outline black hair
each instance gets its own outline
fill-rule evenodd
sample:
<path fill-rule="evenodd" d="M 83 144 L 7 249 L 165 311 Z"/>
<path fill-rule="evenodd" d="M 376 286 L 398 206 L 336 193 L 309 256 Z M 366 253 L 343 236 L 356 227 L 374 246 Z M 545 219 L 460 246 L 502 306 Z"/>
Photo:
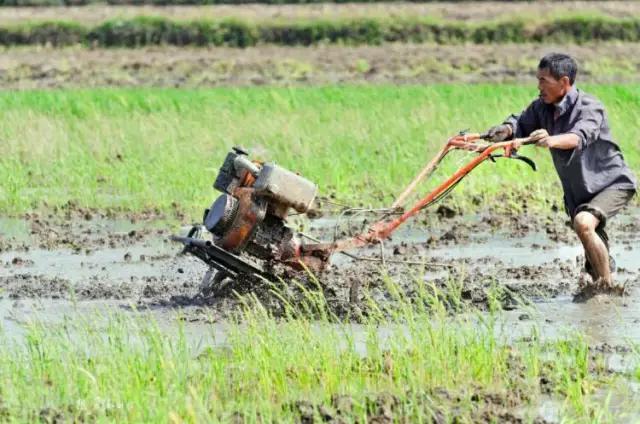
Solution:
<path fill-rule="evenodd" d="M 550 73 L 555 79 L 559 79 L 564 76 L 568 77 L 572 86 L 576 78 L 578 67 L 577 63 L 574 58 L 568 55 L 560 53 L 551 53 L 544 56 L 540 61 L 537 69 L 548 69 Z"/>

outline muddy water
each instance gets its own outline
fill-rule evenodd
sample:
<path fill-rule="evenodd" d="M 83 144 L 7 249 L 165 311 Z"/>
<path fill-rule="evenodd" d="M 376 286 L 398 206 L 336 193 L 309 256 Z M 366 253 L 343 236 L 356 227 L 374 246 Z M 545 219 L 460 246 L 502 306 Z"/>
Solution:
<path fill-rule="evenodd" d="M 503 317 L 514 337 L 528 334 L 533 325 L 539 326 L 543 336 L 555 337 L 576 328 L 596 343 L 618 344 L 640 339 L 640 289 L 636 286 L 640 273 L 640 236 L 636 230 L 638 210 L 633 210 L 613 221 L 610 230 L 613 241 L 612 252 L 620 269 L 617 280 L 629 284 L 631 296 L 622 298 L 597 297 L 582 305 L 571 302 L 582 260 L 580 244 L 564 225 L 542 224 L 526 227 L 517 221 L 496 222 L 497 217 L 477 216 L 435 220 L 430 217 L 431 225 L 405 225 L 383 247 L 384 262 L 361 262 L 339 254 L 333 256 L 330 271 L 320 277 L 331 290 L 338 309 L 352 306 L 349 299 L 350 279 L 368 279 L 374 298 L 385 299 L 385 293 L 378 280 L 381 270 L 401 280 L 413 268 L 400 262 L 425 263 L 425 280 L 462 279 L 468 287 L 468 298 L 471 303 L 479 305 L 486 301 L 486 286 L 496 282 L 534 303 L 528 306 L 517 303 L 510 304 Z M 106 309 L 126 310 L 132 306 L 149 310 L 169 328 L 181 313 L 195 337 L 209 330 L 207 322 L 223 322 L 225 313 L 237 306 L 231 297 L 205 300 L 199 295 L 198 285 L 207 267 L 195 258 L 177 255 L 180 247 L 168 241 L 168 234 L 187 230 L 161 221 L 116 220 L 99 217 L 86 220 L 78 219 L 42 224 L 41 219 L 0 219 L 0 312 L 5 331 L 19 333 L 20 323 L 28 321 L 30 315 L 44 315 L 49 322 L 73 313 L 89 314 Z M 302 223 L 306 232 L 327 240 L 357 231 L 362 222 L 322 218 Z M 380 257 L 380 245 L 351 252 L 369 258 Z"/>
<path fill-rule="evenodd" d="M 135 304 L 112 300 L 102 300 L 74 301 L 59 299 L 28 299 L 16 300 L 2 299 L 0 303 L 0 326 L 3 338 L 16 341 L 22 341 L 32 325 L 39 323 L 45 323 L 55 326 L 71 320 L 83 324 L 94 326 L 106 326 L 110 316 L 117 313 L 129 313 L 135 311 L 136 316 L 145 317 L 150 313 L 161 330 L 171 333 L 184 332 L 186 338 L 195 346 L 225 346 L 228 330 L 228 324 L 224 322 L 208 322 L 203 320 L 190 322 L 177 310 L 160 309 L 138 310 Z"/>

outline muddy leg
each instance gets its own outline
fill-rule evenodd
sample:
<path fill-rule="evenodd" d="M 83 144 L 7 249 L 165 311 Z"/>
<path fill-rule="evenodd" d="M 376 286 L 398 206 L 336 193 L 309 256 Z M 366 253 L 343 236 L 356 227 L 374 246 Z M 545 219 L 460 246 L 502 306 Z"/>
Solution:
<path fill-rule="evenodd" d="M 577 214 L 574 219 L 574 228 L 583 245 L 587 257 L 593 268 L 595 274 L 598 278 L 603 286 L 608 288 L 612 286 L 612 281 L 609 263 L 609 255 L 606 245 L 596 232 L 596 228 L 601 221 L 589 212 L 584 211 Z"/>
<path fill-rule="evenodd" d="M 589 255 L 585 249 L 584 254 L 584 259 L 585 259 L 583 271 L 587 273 L 591 278 L 591 281 L 595 283 L 598 278 L 598 274 L 591 264 L 593 263 L 589 257 Z"/>

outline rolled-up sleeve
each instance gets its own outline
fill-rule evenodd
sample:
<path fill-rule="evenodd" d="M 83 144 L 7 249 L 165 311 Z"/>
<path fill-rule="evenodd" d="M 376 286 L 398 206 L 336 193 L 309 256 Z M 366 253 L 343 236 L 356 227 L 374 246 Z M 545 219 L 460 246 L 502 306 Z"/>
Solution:
<path fill-rule="evenodd" d="M 524 110 L 518 115 L 514 114 L 510 115 L 502 124 L 506 124 L 511 125 L 513 130 L 513 137 L 518 138 L 525 137 L 535 130 L 539 128 L 538 119 L 534 107 L 535 102 L 533 102 Z"/>
<path fill-rule="evenodd" d="M 583 148 L 593 143 L 599 138 L 602 125 L 605 118 L 605 114 L 603 105 L 596 101 L 592 101 L 588 102 L 585 102 L 581 105 L 579 113 L 572 127 L 566 132 L 576 134 L 580 139 L 580 143 L 579 147 Z"/>

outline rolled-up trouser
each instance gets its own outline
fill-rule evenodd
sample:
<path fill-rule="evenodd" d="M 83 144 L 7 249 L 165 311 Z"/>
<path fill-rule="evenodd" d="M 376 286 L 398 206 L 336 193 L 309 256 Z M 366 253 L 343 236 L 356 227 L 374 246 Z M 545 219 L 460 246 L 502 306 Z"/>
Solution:
<path fill-rule="evenodd" d="M 593 197 L 590 201 L 577 206 L 571 215 L 572 223 L 576 215 L 581 212 L 588 212 L 598 218 L 599 223 L 595 231 L 602 240 L 609 252 L 609 238 L 605 230 L 606 225 L 608 220 L 615 215 L 630 202 L 635 194 L 635 190 L 623 190 L 622 189 L 605 189 Z M 594 277 L 594 270 L 585 254 L 585 270 Z M 613 273 L 615 270 L 615 262 L 610 255 L 610 268 Z"/>

